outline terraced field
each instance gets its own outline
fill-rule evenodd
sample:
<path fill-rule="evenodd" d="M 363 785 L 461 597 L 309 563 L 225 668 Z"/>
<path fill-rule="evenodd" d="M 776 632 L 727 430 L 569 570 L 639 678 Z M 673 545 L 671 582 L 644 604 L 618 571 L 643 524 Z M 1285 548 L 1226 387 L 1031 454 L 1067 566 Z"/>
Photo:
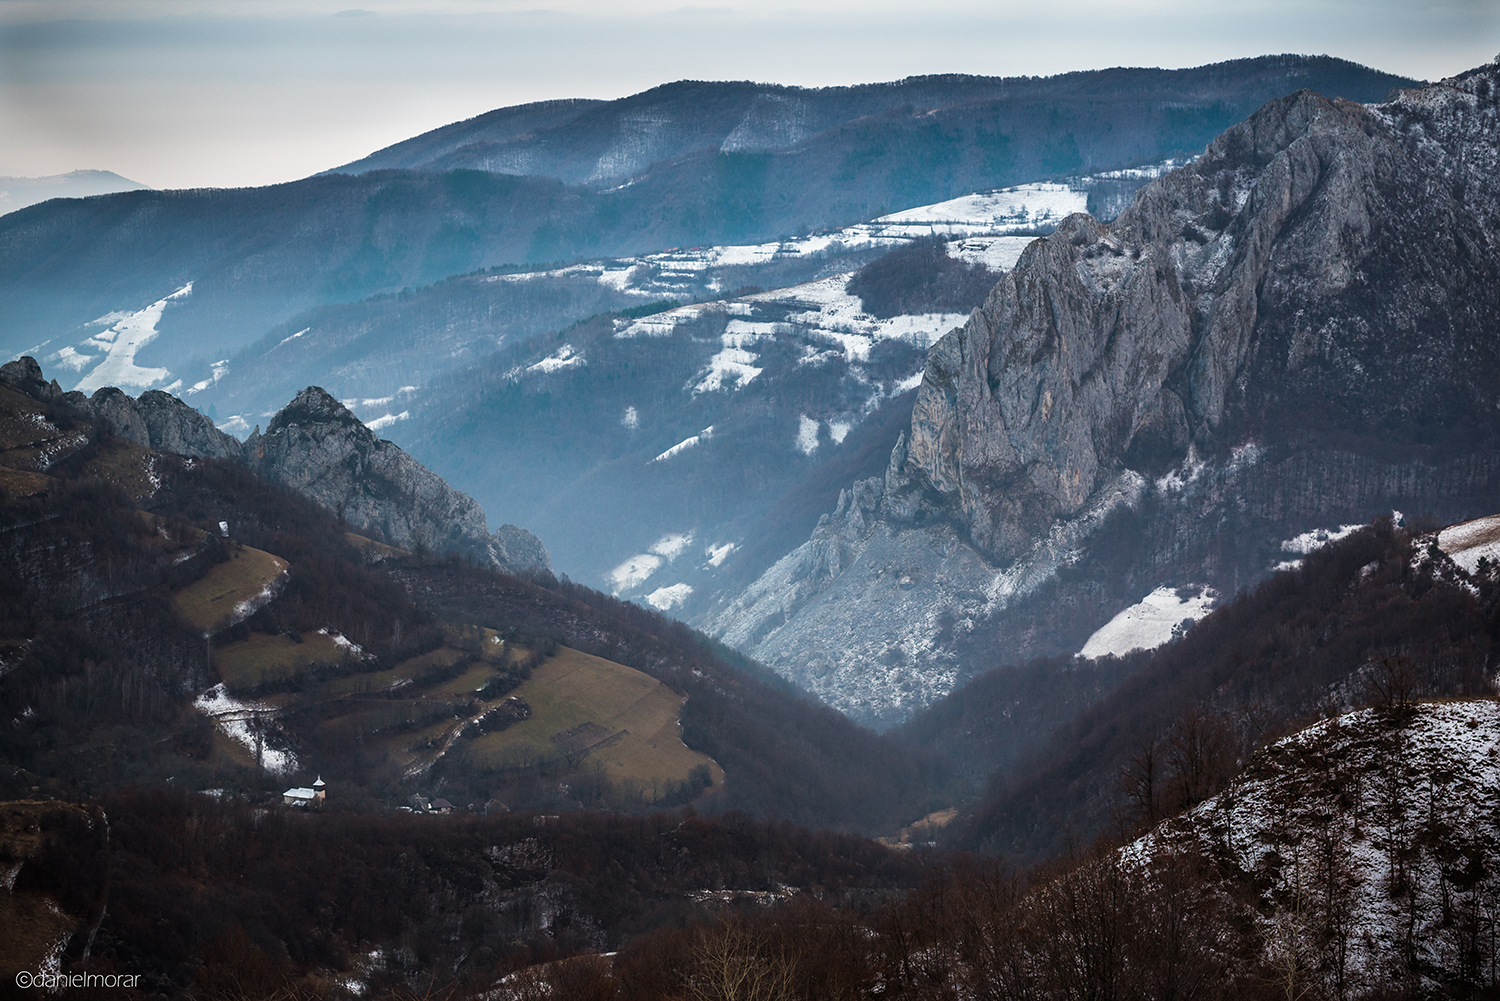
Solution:
<path fill-rule="evenodd" d="M 500 767 L 564 754 L 584 768 L 596 764 L 614 784 L 637 783 L 648 799 L 665 792 L 669 785 L 686 781 L 695 766 L 709 767 L 714 789 L 722 787 L 723 771 L 711 758 L 682 744 L 678 718 L 684 698 L 642 672 L 567 648 L 560 648 L 557 654 L 533 672 L 532 677 L 512 693 L 530 705 L 533 717 L 472 741 L 472 754 Z"/>
<path fill-rule="evenodd" d="M 212 655 L 214 668 L 231 690 L 241 690 L 294 676 L 316 664 L 338 663 L 355 654 L 346 642 L 341 644 L 334 636 L 322 633 L 304 634 L 300 643 L 287 636 L 252 633 L 248 639 L 215 648 Z"/>
<path fill-rule="evenodd" d="M 213 567 L 204 577 L 174 593 L 172 597 L 173 608 L 178 617 L 193 628 L 206 633 L 219 630 L 251 614 L 260 602 L 269 599 L 276 582 L 289 569 L 286 561 L 270 553 L 244 546 L 236 546 L 232 558 Z"/>

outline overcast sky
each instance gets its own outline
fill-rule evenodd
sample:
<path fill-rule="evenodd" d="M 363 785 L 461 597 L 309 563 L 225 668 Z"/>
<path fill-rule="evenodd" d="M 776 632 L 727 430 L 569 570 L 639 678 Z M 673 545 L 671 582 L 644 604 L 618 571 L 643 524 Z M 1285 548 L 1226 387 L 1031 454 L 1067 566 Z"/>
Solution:
<path fill-rule="evenodd" d="M 1180 67 L 1270 53 L 1330 54 L 1417 78 L 1437 79 L 1488 61 L 1500 50 L 1500 0 L 905 0 L 815 0 L 800 4 L 734 2 L 720 6 L 609 0 L 332 0 L 0 0 L 0 175 L 37 176 L 84 168 L 108 169 L 154 187 L 258 185 L 306 176 L 440 125 L 510 104 L 560 97 L 613 98 L 677 79 L 744 79 L 810 86 L 885 81 L 923 73 L 1045 74 L 1122 65 Z"/>

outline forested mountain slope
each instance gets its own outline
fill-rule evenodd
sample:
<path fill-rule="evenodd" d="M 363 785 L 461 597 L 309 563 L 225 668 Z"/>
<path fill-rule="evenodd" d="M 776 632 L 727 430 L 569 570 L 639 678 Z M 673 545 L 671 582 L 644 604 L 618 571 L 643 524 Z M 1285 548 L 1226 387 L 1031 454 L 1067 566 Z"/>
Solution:
<path fill-rule="evenodd" d="M 1490 697 L 1497 639 L 1500 635 L 1500 589 L 1493 555 L 1484 563 L 1442 550 L 1437 533 L 1393 525 L 1388 517 L 1306 557 L 1298 568 L 1279 572 L 1212 613 L 1179 639 L 1161 648 L 1095 664 L 1043 662 L 1023 671 L 1003 668 L 989 673 L 914 719 L 897 733 L 943 752 L 972 777 L 997 764 L 972 815 L 950 830 L 956 843 L 1022 860 L 1042 860 L 1098 834 L 1123 835 L 1198 803 L 1222 789 L 1258 748 L 1315 720 L 1390 698 L 1394 686 L 1403 698 Z M 1038 741 L 1035 732 L 1059 716 L 1043 692 L 1072 690 L 1090 681 L 1077 712 Z"/>
<path fill-rule="evenodd" d="M 735 809 L 847 829 L 890 830 L 930 809 L 924 762 L 817 705 L 684 627 L 593 591 L 508 576 L 491 564 L 406 552 L 385 539 L 352 535 L 336 514 L 232 461 L 155 450 L 117 435 L 54 386 L 18 376 L 0 386 L 0 468 L 5 596 L 0 667 L 5 793 L 97 794 L 135 782 L 178 782 L 260 798 L 307 771 L 339 784 L 348 803 L 387 809 L 414 792 L 462 798 L 461 804 L 658 807 L 701 799 L 705 809 Z M 627 700 L 614 708 L 568 686 L 569 671 Z M 288 409 L 279 428 L 308 424 L 315 395 Z M 356 464 L 340 474 L 377 492 L 389 486 Z M 548 719 L 559 723 L 529 738 Z"/>

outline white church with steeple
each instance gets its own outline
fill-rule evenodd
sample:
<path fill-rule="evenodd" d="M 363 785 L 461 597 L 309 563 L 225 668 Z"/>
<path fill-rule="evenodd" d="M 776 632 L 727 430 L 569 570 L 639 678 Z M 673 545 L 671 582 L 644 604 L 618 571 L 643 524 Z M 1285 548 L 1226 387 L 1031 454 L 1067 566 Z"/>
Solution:
<path fill-rule="evenodd" d="M 302 808 L 321 806 L 325 799 L 325 784 L 319 775 L 311 788 L 303 787 L 290 788 L 283 793 L 283 804 Z"/>

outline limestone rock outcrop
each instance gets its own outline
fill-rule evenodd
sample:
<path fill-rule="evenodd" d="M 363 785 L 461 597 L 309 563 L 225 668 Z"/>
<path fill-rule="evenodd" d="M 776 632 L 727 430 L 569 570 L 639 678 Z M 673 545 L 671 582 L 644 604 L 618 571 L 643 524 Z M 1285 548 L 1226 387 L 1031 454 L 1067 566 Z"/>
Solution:
<path fill-rule="evenodd" d="M 134 399 L 116 387 L 102 387 L 91 396 L 76 391 L 59 395 L 88 417 L 117 435 L 144 447 L 182 455 L 239 461 L 244 457 L 239 440 L 218 430 L 210 419 L 175 396 L 159 390 L 148 391 Z"/>
<path fill-rule="evenodd" d="M 977 545 L 995 560 L 1013 560 L 1057 519 L 1072 516 L 1121 468 L 1164 468 L 1185 458 L 1190 442 L 1203 454 L 1218 453 L 1252 435 L 1285 440 L 1339 439 L 1367 444 L 1456 444 L 1495 432 L 1494 379 L 1500 372 L 1500 338 L 1494 337 L 1500 287 L 1496 250 L 1499 191 L 1496 68 L 1488 67 L 1375 107 L 1335 101 L 1305 91 L 1271 103 L 1215 141 L 1198 161 L 1151 184 L 1111 226 L 1079 214 L 1030 248 L 966 325 L 934 346 L 914 411 L 908 465 L 916 482 L 943 497 Z"/>
<path fill-rule="evenodd" d="M 0 385 L 6 385 L 39 399 L 52 400 L 61 398 L 64 394 L 54 378 L 50 383 L 44 378 L 40 365 L 34 357 L 24 356 L 0 366 Z"/>
<path fill-rule="evenodd" d="M 550 560 L 539 539 L 516 526 L 504 526 L 498 534 L 490 534 L 483 509 L 470 496 L 457 491 L 390 441 L 380 438 L 322 388 L 308 387 L 273 417 L 264 434 L 257 430 L 244 444 L 246 463 L 259 474 L 307 496 L 334 513 L 356 530 L 375 532 L 392 545 L 417 551 L 464 553 L 516 573 L 551 571 Z"/>

